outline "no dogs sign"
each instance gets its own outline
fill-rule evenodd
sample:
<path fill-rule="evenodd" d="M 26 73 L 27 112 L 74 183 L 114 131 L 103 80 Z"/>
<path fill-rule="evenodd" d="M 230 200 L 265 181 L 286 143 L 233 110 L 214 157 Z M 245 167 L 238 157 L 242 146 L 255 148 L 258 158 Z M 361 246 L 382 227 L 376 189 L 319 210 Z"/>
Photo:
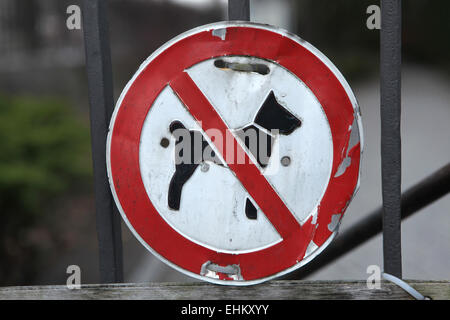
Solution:
<path fill-rule="evenodd" d="M 323 250 L 336 234 L 342 216 L 358 187 L 362 138 L 359 110 L 355 99 L 346 81 L 329 60 L 309 44 L 295 36 L 279 29 L 265 25 L 229 22 L 212 24 L 194 29 L 171 40 L 148 58 L 125 88 L 117 104 L 111 123 L 107 147 L 109 179 L 116 203 L 127 225 L 144 246 L 169 265 L 191 276 L 215 283 L 244 285 L 257 283 L 284 274 L 305 264 Z"/>

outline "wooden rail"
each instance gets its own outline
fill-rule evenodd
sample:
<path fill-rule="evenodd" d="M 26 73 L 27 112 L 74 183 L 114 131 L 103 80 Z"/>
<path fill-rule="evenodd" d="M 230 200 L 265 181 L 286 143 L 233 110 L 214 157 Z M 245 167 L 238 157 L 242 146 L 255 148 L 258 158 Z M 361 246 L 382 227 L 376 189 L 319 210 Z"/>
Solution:
<path fill-rule="evenodd" d="M 396 285 L 383 281 L 380 289 L 368 289 L 365 281 L 320 281 L 285 280 L 281 281 L 272 281 L 260 285 L 245 287 L 231 287 L 214 285 L 202 282 L 181 284 L 177 283 L 124 284 L 104 284 L 82 285 L 80 289 L 69 289 L 65 286 L 28 286 L 0 288 L 0 299 L 125 299 L 179 299 L 194 300 L 209 299 L 232 300 L 236 299 L 245 300 L 292 300 L 315 299 L 395 299 L 408 300 L 413 298 Z M 450 281 L 408 281 L 414 288 L 424 295 L 437 300 L 450 299 Z"/>

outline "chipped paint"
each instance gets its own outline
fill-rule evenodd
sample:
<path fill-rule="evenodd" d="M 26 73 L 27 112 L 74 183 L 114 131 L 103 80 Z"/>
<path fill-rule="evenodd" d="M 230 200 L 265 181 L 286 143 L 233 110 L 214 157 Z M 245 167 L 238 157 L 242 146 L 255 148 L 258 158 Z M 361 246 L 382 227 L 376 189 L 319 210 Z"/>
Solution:
<path fill-rule="evenodd" d="M 360 142 L 360 136 L 358 126 L 357 120 L 358 121 L 357 117 L 354 117 L 354 120 L 350 129 L 351 130 L 348 144 L 347 151 L 347 156 L 350 150 L 358 143 Z"/>
<path fill-rule="evenodd" d="M 350 150 L 358 143 L 360 142 L 359 130 L 358 127 L 357 118 L 355 115 L 353 122 L 353 123 L 349 128 L 350 133 L 348 141 L 347 149 L 346 150 L 345 157 L 342 161 L 338 168 L 334 177 L 338 177 L 344 174 L 346 170 L 351 164 L 352 159 L 349 155 Z"/>
<path fill-rule="evenodd" d="M 331 221 L 328 225 L 328 230 L 332 232 L 335 231 L 338 226 L 340 222 L 340 219 L 342 214 L 335 214 L 331 216 Z"/>
<path fill-rule="evenodd" d="M 341 163 L 335 175 L 335 177 L 338 177 L 345 173 L 346 169 L 351 165 L 351 158 L 347 156 L 344 159 Z"/>
<path fill-rule="evenodd" d="M 212 36 L 218 37 L 222 40 L 224 40 L 226 39 L 226 35 L 227 29 L 225 28 L 221 28 L 219 29 L 213 29 L 212 32 Z"/>
<path fill-rule="evenodd" d="M 244 280 L 241 274 L 240 266 L 236 264 L 225 266 L 221 266 L 210 261 L 207 261 L 202 265 L 200 274 L 207 277 L 219 279 L 224 280 Z"/>
<path fill-rule="evenodd" d="M 310 255 L 316 250 L 319 248 L 313 241 L 311 241 L 308 246 L 306 250 L 305 254 L 303 258 L 304 258 Z"/>

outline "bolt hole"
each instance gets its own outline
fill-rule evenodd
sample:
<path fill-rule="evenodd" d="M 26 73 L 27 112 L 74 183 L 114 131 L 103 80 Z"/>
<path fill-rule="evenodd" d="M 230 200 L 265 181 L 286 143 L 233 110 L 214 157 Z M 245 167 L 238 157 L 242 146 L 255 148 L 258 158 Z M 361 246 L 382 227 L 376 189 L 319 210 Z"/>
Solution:
<path fill-rule="evenodd" d="M 262 75 L 267 75 L 270 71 L 269 67 L 267 65 L 258 63 L 244 63 L 228 62 L 221 59 L 218 59 L 214 61 L 214 66 L 221 69 L 230 69 L 234 71 L 245 72 L 253 72 L 258 73 Z"/>
<path fill-rule="evenodd" d="M 201 164 L 201 170 L 202 172 L 206 172 L 208 171 L 210 167 L 208 163 L 204 162 Z"/>
<path fill-rule="evenodd" d="M 282 157 L 280 163 L 281 161 L 281 164 L 285 167 L 289 166 L 291 162 L 291 158 L 287 156 L 283 156 L 285 157 Z"/>
<path fill-rule="evenodd" d="M 165 138 L 162 138 L 160 142 L 160 144 L 163 148 L 167 148 L 168 147 L 170 143 L 169 139 Z"/>

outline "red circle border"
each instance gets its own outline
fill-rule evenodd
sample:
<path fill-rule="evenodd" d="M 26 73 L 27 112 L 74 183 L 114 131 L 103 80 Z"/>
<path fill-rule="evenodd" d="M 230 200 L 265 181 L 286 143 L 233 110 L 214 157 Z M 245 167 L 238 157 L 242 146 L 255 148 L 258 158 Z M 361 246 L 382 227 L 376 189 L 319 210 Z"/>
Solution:
<path fill-rule="evenodd" d="M 354 122 L 356 111 L 343 85 L 332 70 L 317 56 L 307 48 L 301 40 L 297 40 L 264 27 L 247 24 L 243 26 L 233 25 L 225 26 L 224 37 L 218 36 L 213 31 L 217 29 L 212 25 L 199 29 L 194 33 L 182 38 L 149 59 L 148 63 L 140 69 L 125 90 L 113 116 L 109 138 L 109 161 L 108 166 L 112 190 L 119 208 L 137 234 L 147 245 L 172 264 L 196 275 L 201 275 L 202 266 L 209 262 L 223 266 L 236 265 L 240 266 L 242 280 L 251 281 L 271 277 L 297 265 L 302 261 L 307 247 L 311 239 L 320 248 L 334 232 L 328 227 L 332 222 L 332 216 L 338 214 L 341 219 L 358 186 L 359 176 L 361 147 L 359 142 L 349 151 L 350 129 Z M 289 70 L 305 83 L 322 105 L 329 123 L 333 139 L 333 161 L 332 170 L 327 189 L 318 206 L 318 215 L 315 221 L 311 218 L 301 227 L 309 233 L 310 238 L 293 237 L 263 250 L 240 254 L 217 252 L 192 242 L 171 228 L 161 216 L 148 198 L 140 173 L 139 158 L 139 149 L 140 137 L 144 121 L 154 101 L 162 90 L 177 74 L 203 60 L 225 55 L 239 55 L 254 56 L 275 62 Z M 335 177 L 340 164 L 346 157 L 350 157 L 351 163 L 342 175 Z M 219 275 L 221 280 L 232 280 L 223 275 Z"/>

